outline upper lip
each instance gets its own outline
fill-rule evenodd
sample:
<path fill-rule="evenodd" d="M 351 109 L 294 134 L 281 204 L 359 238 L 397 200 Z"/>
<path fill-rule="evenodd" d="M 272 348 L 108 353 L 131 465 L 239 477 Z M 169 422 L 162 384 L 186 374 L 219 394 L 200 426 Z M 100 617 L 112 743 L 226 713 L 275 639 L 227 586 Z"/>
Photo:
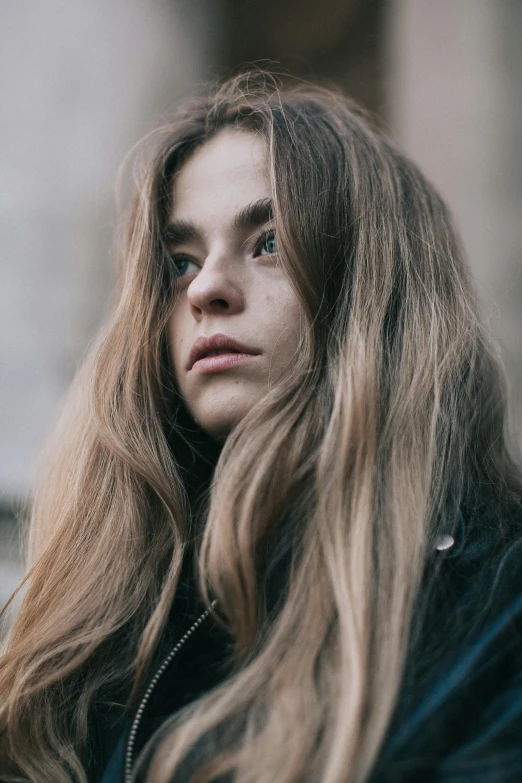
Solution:
<path fill-rule="evenodd" d="M 202 336 L 198 337 L 191 348 L 188 359 L 187 367 L 188 371 L 192 368 L 195 362 L 204 357 L 211 351 L 218 350 L 229 349 L 234 352 L 256 355 L 262 353 L 258 350 L 248 346 L 222 333 L 217 333 L 208 337 Z"/>

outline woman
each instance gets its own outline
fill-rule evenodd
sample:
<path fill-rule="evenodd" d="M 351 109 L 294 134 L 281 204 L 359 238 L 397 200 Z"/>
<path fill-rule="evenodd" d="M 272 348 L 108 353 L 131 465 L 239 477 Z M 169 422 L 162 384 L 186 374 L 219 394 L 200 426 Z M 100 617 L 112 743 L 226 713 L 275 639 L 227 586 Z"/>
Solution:
<path fill-rule="evenodd" d="M 249 72 L 190 104 L 157 133 L 142 166 L 125 236 L 120 292 L 109 322 L 80 374 L 58 431 L 31 518 L 31 564 L 21 608 L 7 641 L 0 669 L 0 767 L 3 781 L 187 781 L 234 780 L 255 782 L 511 781 L 522 780 L 522 681 L 521 474 L 505 446 L 503 388 L 496 361 L 478 321 L 470 283 L 446 208 L 419 171 L 340 94 L 299 84 L 282 88 L 270 76 Z"/>

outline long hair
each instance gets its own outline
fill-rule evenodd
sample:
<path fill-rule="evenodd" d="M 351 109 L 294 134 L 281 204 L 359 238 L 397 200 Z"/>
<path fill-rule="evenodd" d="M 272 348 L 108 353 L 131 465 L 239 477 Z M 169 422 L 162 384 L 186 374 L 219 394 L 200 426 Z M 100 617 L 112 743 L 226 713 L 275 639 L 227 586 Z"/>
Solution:
<path fill-rule="evenodd" d="M 146 677 L 176 591 L 184 551 L 196 540 L 200 589 L 205 599 L 217 598 L 217 613 L 234 640 L 234 668 L 227 680 L 167 722 L 149 754 L 148 781 L 166 783 L 197 743 L 202 749 L 196 780 L 203 783 L 230 771 L 242 783 L 367 781 L 381 747 L 398 695 L 423 576 L 436 535 L 453 531 L 460 510 L 480 487 L 491 487 L 506 497 L 520 499 L 522 480 L 506 446 L 504 391 L 498 363 L 481 327 L 466 267 L 445 204 L 415 166 L 339 92 L 293 82 L 284 88 L 275 77 L 250 71 L 191 101 L 152 136 L 141 159 L 124 237 L 119 294 L 110 319 L 78 375 L 52 445 L 32 510 L 29 567 L 22 604 L 7 640 L 0 666 L 0 753 L 4 780 L 84 783 L 91 711 L 111 693 L 123 693 L 131 706 Z M 173 176 L 190 154 L 226 126 L 263 135 L 267 144 L 280 262 L 302 303 L 306 323 L 294 364 L 234 428 L 222 448 L 215 448 L 188 418 L 177 391 L 168 352 L 166 325 L 177 289 L 162 238 L 171 205 Z M 276 608 L 268 611 L 264 592 L 271 565 L 289 557 L 286 581 Z M 219 744 L 204 741 L 219 731 Z"/>

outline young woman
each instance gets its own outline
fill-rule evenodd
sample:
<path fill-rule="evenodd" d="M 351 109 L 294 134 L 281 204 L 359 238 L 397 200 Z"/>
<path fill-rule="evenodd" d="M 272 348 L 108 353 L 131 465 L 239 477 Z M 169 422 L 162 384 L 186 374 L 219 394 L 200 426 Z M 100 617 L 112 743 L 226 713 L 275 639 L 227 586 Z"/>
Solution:
<path fill-rule="evenodd" d="M 20 610 L 7 639 L 0 669 L 0 780 L 39 783 L 225 781 L 276 783 L 502 782 L 522 780 L 522 478 L 506 447 L 503 387 L 497 363 L 479 322 L 470 282 L 446 207 L 418 170 L 339 93 L 297 84 L 282 88 L 268 75 L 247 73 L 183 108 L 170 124 L 158 130 L 144 155 L 125 235 L 119 294 L 111 318 L 81 372 L 58 430 L 32 514 L 29 569 Z"/>

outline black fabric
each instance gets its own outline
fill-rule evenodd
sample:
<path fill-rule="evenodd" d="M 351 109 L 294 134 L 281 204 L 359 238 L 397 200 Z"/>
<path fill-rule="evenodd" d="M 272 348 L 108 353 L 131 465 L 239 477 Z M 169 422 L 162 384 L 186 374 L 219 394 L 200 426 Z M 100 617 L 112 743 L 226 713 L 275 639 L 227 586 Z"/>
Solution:
<path fill-rule="evenodd" d="M 412 639 L 396 709 L 371 779 L 373 783 L 522 783 L 522 517 L 519 506 L 487 501 L 464 513 L 454 531 L 455 545 L 446 551 L 433 550 L 422 593 L 426 605 L 419 604 L 418 612 L 424 619 Z M 226 678 L 231 645 L 224 632 L 211 622 L 202 625 L 172 664 L 145 713 L 138 741 L 138 751 L 164 719 Z M 189 594 L 181 592 L 174 606 L 169 627 L 170 641 L 196 618 L 203 607 L 190 602 Z M 103 783 L 123 783 L 123 740 L 103 778 Z M 119 739 L 116 733 L 107 740 L 106 746 L 114 747 Z M 173 783 L 189 780 L 188 767 Z M 196 766 L 198 759 L 197 752 L 190 756 Z M 102 771 L 93 781 L 99 783 Z"/>
<path fill-rule="evenodd" d="M 423 630 L 409 654 L 394 716 L 371 780 L 374 783 L 521 783 L 522 773 L 522 516 L 518 506 L 503 505 L 504 536 L 499 529 L 497 513 L 486 504 L 477 510 L 462 528 L 454 547 L 440 554 L 442 568 L 426 614 Z"/>
<path fill-rule="evenodd" d="M 158 686 L 153 692 L 142 718 L 136 740 L 134 754 L 135 760 L 148 740 L 165 719 L 222 681 L 227 675 L 232 652 L 231 641 L 222 627 L 209 616 L 183 645 L 162 677 Z M 111 781 L 123 781 L 124 748 L 127 742 L 120 739 L 128 736 L 135 712 L 129 716 L 124 714 L 122 706 L 128 694 L 124 694 L 119 703 L 111 708 L 97 709 L 92 729 L 91 756 L 88 768 L 89 780 L 98 783 L 101 779 Z M 164 659 L 206 609 L 197 592 L 193 554 L 190 550 L 184 561 L 178 590 L 169 615 L 168 622 L 150 668 L 150 680 Z M 142 690 L 146 690 L 148 681 Z"/>
<path fill-rule="evenodd" d="M 221 627 L 210 620 L 205 620 L 183 646 L 171 665 L 163 675 L 145 710 L 136 739 L 134 759 L 136 759 L 145 744 L 152 735 L 164 722 L 167 718 L 224 680 L 229 670 L 231 654 L 227 636 Z"/>

